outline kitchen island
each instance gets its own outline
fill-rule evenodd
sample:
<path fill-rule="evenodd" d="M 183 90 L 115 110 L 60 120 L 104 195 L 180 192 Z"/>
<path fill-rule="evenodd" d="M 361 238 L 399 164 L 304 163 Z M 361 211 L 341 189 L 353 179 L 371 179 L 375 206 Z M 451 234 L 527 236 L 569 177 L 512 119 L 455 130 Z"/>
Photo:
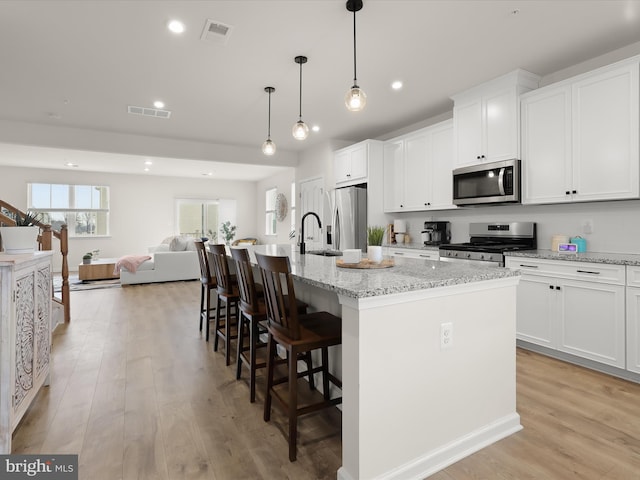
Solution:
<path fill-rule="evenodd" d="M 327 310 L 342 316 L 342 347 L 332 352 L 332 368 L 343 380 L 342 429 L 343 463 L 336 476 L 342 480 L 369 479 L 422 479 L 488 445 L 521 429 L 519 416 L 516 411 L 515 333 L 517 272 L 481 265 L 398 258 L 392 268 L 370 270 L 348 269 L 336 266 L 336 258 L 300 254 L 290 245 L 260 245 L 248 247 L 250 252 L 289 256 L 296 285 L 296 295 L 317 309 Z"/>

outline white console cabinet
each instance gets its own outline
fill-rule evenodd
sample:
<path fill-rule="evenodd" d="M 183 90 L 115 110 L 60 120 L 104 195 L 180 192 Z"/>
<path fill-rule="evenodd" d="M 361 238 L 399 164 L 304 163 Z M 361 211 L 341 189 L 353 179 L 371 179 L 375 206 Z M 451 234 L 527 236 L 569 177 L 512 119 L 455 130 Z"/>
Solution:
<path fill-rule="evenodd" d="M 639 69 L 638 58 L 609 66 L 524 94 L 521 99 L 522 127 L 523 203 L 537 204 L 638 198 L 640 194 L 639 153 L 640 136 L 639 131 Z"/>
<path fill-rule="evenodd" d="M 52 297 L 51 252 L 38 252 L 34 254 L 14 255 L 0 254 L 0 310 L 1 314 L 0 333 L 0 454 L 10 454 L 12 433 L 43 384 L 48 384 L 49 376 L 51 337 L 51 305 Z"/>
<path fill-rule="evenodd" d="M 625 351 L 625 265 L 617 265 L 533 259 L 518 257 L 506 257 L 506 268 L 519 269 L 522 275 L 517 291 L 517 339 L 608 365 L 624 369 L 626 364 Z"/>

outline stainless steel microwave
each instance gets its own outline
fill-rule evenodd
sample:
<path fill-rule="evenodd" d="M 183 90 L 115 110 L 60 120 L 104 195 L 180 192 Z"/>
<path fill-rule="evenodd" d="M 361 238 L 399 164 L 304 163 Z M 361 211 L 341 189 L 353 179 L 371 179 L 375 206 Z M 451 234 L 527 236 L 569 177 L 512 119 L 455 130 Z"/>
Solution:
<path fill-rule="evenodd" d="M 516 159 L 480 164 L 453 169 L 453 205 L 478 205 L 487 204 L 520 203 L 521 199 L 521 175 L 520 160 Z"/>

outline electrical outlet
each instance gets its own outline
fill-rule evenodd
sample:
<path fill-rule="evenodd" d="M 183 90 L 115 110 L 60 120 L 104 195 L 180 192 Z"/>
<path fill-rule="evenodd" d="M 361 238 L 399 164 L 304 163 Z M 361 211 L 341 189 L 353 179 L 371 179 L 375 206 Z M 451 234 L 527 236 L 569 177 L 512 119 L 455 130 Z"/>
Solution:
<path fill-rule="evenodd" d="M 593 232 L 593 221 L 589 219 L 585 220 L 583 220 L 582 225 L 582 230 L 584 234 L 592 234 Z"/>
<path fill-rule="evenodd" d="M 453 325 L 451 322 L 441 323 L 441 349 L 447 349 L 452 347 L 453 343 Z"/>

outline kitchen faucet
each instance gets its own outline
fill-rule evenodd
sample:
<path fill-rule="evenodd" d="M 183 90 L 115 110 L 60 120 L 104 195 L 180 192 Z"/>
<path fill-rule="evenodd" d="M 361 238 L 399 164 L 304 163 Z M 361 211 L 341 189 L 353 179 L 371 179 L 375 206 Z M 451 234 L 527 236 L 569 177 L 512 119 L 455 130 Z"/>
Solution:
<path fill-rule="evenodd" d="M 299 254 L 303 255 L 306 253 L 305 242 L 304 243 L 305 238 L 304 233 L 304 221 L 307 216 L 312 215 L 317 219 L 318 224 L 319 228 L 322 228 L 321 221 L 319 217 L 315 212 L 309 211 L 302 216 L 301 223 L 301 238 Z"/>

